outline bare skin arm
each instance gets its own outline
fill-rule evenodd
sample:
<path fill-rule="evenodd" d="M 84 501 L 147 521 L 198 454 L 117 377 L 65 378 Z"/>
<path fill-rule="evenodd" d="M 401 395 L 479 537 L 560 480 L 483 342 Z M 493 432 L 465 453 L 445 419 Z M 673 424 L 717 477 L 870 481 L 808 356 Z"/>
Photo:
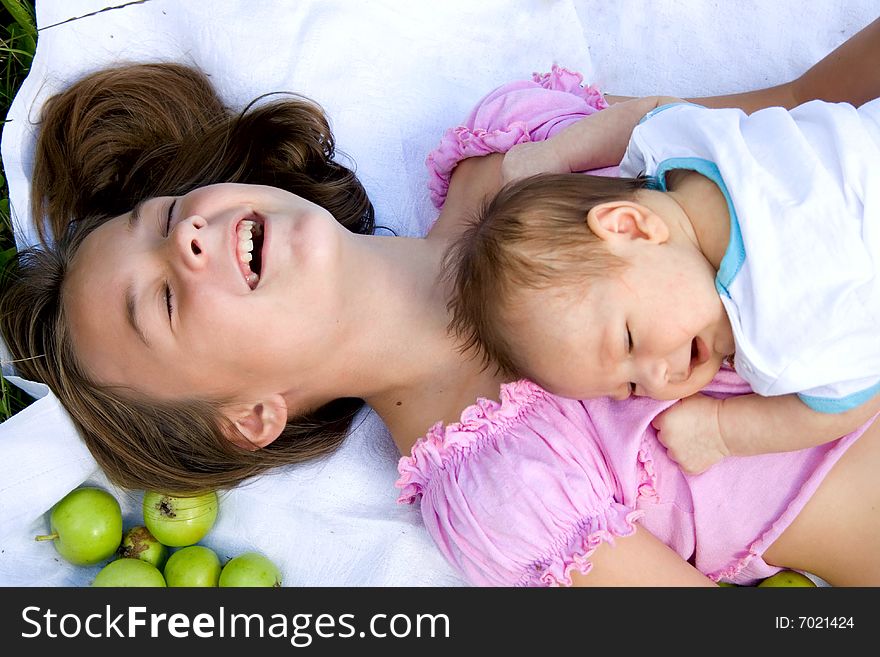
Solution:
<path fill-rule="evenodd" d="M 830 102 L 846 102 L 857 106 L 880 96 L 880 36 L 880 17 L 839 46 L 795 80 L 771 87 L 736 94 L 686 99 L 707 107 L 720 108 L 737 107 L 748 113 L 767 107 L 778 106 L 790 109 L 810 100 L 818 99 Z M 611 104 L 634 99 L 633 97 L 606 95 L 606 100 Z"/>
<path fill-rule="evenodd" d="M 667 453 L 688 474 L 699 474 L 723 458 L 729 456 L 743 456 L 799 450 L 832 441 L 857 429 L 880 411 L 880 394 L 855 408 L 837 414 L 821 413 L 811 409 L 795 395 L 764 397 L 754 394 L 732 397 L 721 400 L 698 394 L 682 400 L 658 416 L 652 423 L 658 431 L 658 439 L 667 449 Z"/>
<path fill-rule="evenodd" d="M 833 102 L 845 101 L 857 105 L 880 96 L 880 52 L 880 18 L 853 36 L 795 80 L 781 85 L 740 94 L 688 99 L 708 107 L 738 107 L 747 112 L 770 106 L 794 107 L 810 99 L 821 99 Z M 499 173 L 501 155 L 493 155 L 464 161 L 456 168 L 444 208 L 429 237 L 446 239 L 457 234 L 466 220 L 485 197 L 494 193 L 502 183 Z M 610 95 L 605 97 L 613 106 L 625 102 L 626 108 L 617 108 L 611 117 L 604 117 L 613 107 L 568 128 L 585 130 L 578 125 L 601 118 L 615 129 L 607 133 L 591 128 L 585 138 L 596 134 L 601 141 L 590 145 L 590 153 L 561 156 L 574 161 L 575 167 L 567 170 L 583 170 L 618 164 L 627 146 L 621 135 L 628 138 L 640 118 L 657 105 L 679 99 L 657 96 L 643 99 Z M 510 180 L 532 173 L 564 170 L 558 156 L 532 147 L 538 143 L 521 145 L 513 150 L 514 156 L 504 160 L 504 180 Z M 526 162 L 534 156 L 541 161 L 526 165 L 516 162 L 517 158 Z M 517 153 L 526 146 L 530 151 Z"/>
<path fill-rule="evenodd" d="M 624 101 L 613 105 L 609 108 L 580 120 L 543 142 L 526 142 L 513 147 L 506 155 L 502 167 L 505 182 L 541 172 L 557 172 L 564 173 L 582 171 L 617 165 L 623 157 L 634 129 L 648 112 L 664 104 L 682 102 L 678 97 L 654 96 Z"/>
<path fill-rule="evenodd" d="M 772 106 L 779 106 L 790 109 L 810 100 L 817 99 L 833 102 L 847 102 L 857 106 L 880 96 L 880 18 L 850 38 L 795 80 L 772 87 L 738 94 L 686 99 L 710 108 L 739 108 L 748 113 Z M 660 105 L 681 100 L 673 97 L 656 96 L 641 98 L 605 96 L 612 107 L 575 123 L 545 142 L 521 144 L 510 150 L 503 164 L 503 178 L 505 182 L 541 172 L 584 171 L 618 164 L 622 158 L 633 130 L 645 113 Z"/>
<path fill-rule="evenodd" d="M 484 199 L 493 194 L 500 188 L 500 173 L 503 154 L 493 154 L 485 156 L 469 158 L 458 164 L 453 172 L 445 202 L 438 218 L 427 237 L 432 240 L 438 239 L 445 241 L 457 237 L 469 221 L 476 215 L 477 211 Z"/>
<path fill-rule="evenodd" d="M 811 409 L 795 395 L 767 397 L 751 394 L 723 399 L 720 409 L 720 423 L 723 440 L 733 455 L 745 456 L 762 453 L 791 451 L 821 444 L 834 440 L 855 430 L 880 411 L 880 395 L 855 408 L 836 414 L 821 413 Z"/>
<path fill-rule="evenodd" d="M 795 80 L 781 85 L 746 93 L 692 100 L 708 107 L 738 107 L 749 113 L 765 107 L 780 106 L 790 109 L 810 100 L 817 99 L 833 102 L 845 102 L 857 106 L 880 96 L 880 17 L 846 41 Z"/>

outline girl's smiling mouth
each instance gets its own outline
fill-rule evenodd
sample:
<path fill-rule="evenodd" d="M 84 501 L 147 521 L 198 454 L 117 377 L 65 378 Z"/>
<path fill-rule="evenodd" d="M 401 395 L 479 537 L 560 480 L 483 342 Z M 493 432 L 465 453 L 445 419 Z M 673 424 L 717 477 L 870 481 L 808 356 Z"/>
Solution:
<path fill-rule="evenodd" d="M 264 226 L 262 218 L 252 215 L 239 221 L 236 227 L 236 258 L 238 266 L 247 284 L 251 290 L 255 289 L 259 283 L 263 265 Z"/>

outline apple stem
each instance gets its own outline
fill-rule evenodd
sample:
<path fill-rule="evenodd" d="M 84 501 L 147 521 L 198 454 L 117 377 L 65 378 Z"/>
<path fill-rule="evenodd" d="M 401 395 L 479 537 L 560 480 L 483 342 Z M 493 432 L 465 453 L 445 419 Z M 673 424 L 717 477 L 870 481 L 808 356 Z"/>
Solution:
<path fill-rule="evenodd" d="M 58 538 L 59 536 L 57 532 L 47 535 L 39 535 L 35 537 L 35 541 L 43 541 L 54 540 Z"/>

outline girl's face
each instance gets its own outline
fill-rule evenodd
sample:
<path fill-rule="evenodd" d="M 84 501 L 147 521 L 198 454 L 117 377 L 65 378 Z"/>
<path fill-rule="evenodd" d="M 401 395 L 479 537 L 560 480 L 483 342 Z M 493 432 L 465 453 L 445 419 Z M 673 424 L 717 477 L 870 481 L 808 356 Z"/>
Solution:
<path fill-rule="evenodd" d="M 131 212 L 112 219 L 88 236 L 76 254 L 64 286 L 64 304 L 75 352 L 90 375 L 101 383 L 123 386 L 159 398 L 252 401 L 264 394 L 278 393 L 304 400 L 302 391 L 338 343 L 343 304 L 342 250 L 347 233 L 325 209 L 283 190 L 259 185 L 220 184 L 203 187 L 178 198 L 162 197 L 147 200 Z"/>

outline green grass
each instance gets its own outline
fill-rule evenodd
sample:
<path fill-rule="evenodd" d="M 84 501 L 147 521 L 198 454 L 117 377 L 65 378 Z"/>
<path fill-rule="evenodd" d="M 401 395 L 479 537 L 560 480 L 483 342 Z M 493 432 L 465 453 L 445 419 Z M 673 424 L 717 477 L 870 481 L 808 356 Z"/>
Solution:
<path fill-rule="evenodd" d="M 4 127 L 9 109 L 16 92 L 27 74 L 36 48 L 37 31 L 35 25 L 33 3 L 22 0 L 0 0 L 2 11 L 0 15 L 0 100 Z M 8 193 L 4 171 L 0 159 L 0 267 L 16 252 L 10 217 Z M 4 420 L 23 408 L 32 400 L 9 384 L 0 376 L 0 421 Z"/>

